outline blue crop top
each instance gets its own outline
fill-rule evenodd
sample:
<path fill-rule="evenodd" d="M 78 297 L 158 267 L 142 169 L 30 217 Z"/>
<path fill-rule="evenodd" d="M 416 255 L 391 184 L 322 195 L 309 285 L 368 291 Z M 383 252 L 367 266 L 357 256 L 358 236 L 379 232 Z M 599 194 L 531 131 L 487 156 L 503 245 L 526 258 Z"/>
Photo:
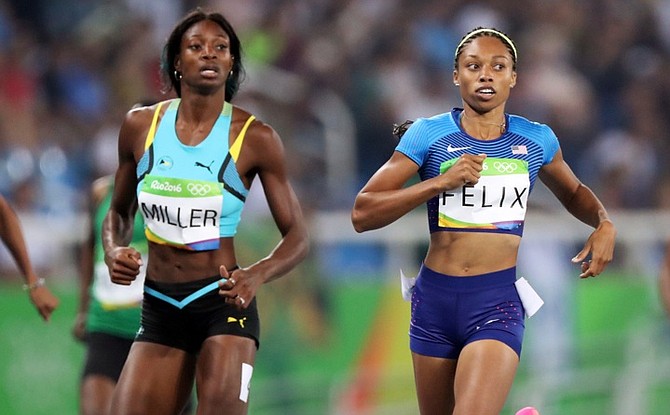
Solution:
<path fill-rule="evenodd" d="M 430 199 L 427 203 L 428 222 L 431 233 L 438 231 L 490 232 L 522 235 L 528 198 L 541 167 L 551 162 L 559 147 L 558 139 L 549 127 L 514 115 L 506 115 L 507 131 L 500 137 L 493 140 L 480 140 L 472 137 L 462 130 L 459 120 L 463 109 L 455 108 L 451 112 L 437 115 L 432 118 L 418 118 L 403 135 L 396 149 L 418 164 L 421 180 L 427 180 L 444 172 L 454 164 L 462 154 L 486 154 L 481 178 L 475 186 L 467 185 L 445 192 Z"/>
<path fill-rule="evenodd" d="M 156 243 L 172 245 L 179 248 L 197 251 L 219 249 L 219 237 L 231 237 L 235 235 L 248 191 L 245 187 L 237 171 L 235 163 L 238 158 L 247 129 L 255 117 L 249 118 L 229 149 L 229 134 L 233 105 L 225 102 L 221 113 L 208 136 L 200 143 L 194 146 L 184 145 L 176 135 L 175 123 L 180 99 L 162 102 L 157 105 L 152 124 L 145 143 L 145 151 L 137 166 L 138 185 L 137 190 L 139 209 L 144 218 L 146 239 Z M 159 124 L 157 119 L 164 103 L 168 106 Z"/>

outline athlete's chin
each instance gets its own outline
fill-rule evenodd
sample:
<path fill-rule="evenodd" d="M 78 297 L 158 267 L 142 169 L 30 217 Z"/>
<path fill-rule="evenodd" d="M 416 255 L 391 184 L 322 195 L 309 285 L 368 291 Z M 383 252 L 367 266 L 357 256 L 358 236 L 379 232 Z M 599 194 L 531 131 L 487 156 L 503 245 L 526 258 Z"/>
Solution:
<path fill-rule="evenodd" d="M 476 112 L 481 114 L 486 113 L 492 111 L 497 108 L 504 105 L 504 100 L 489 98 L 491 99 L 478 99 L 472 100 L 468 103 L 472 109 Z"/>
<path fill-rule="evenodd" d="M 193 88 L 193 89 L 197 94 L 202 95 L 213 95 L 219 93 L 223 89 L 224 85 L 219 82 L 202 82 Z"/>

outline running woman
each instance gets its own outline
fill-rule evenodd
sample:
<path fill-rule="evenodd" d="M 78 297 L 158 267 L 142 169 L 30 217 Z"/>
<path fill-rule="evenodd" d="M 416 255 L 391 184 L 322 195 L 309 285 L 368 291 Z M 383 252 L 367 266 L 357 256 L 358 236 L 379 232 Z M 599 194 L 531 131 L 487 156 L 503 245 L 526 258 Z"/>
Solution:
<path fill-rule="evenodd" d="M 513 41 L 501 31 L 491 28 L 475 28 L 462 38 L 455 51 L 453 81 L 460 91 L 462 107 L 428 118 L 421 118 L 410 124 L 391 157 L 371 178 L 356 197 L 351 219 L 357 232 L 364 232 L 389 225 L 422 204 L 427 203 L 430 244 L 412 292 L 411 303 L 410 342 L 420 414 L 497 415 L 503 408 L 518 366 L 524 330 L 524 309 L 515 285 L 517 255 L 522 235 L 529 194 L 538 177 L 574 217 L 595 228 L 582 249 L 572 260 L 581 264 L 581 278 L 596 277 L 613 258 L 616 230 L 603 205 L 590 189 L 577 178 L 563 158 L 557 137 L 548 126 L 505 112 L 505 105 L 517 80 L 517 50 Z M 421 182 L 404 186 L 418 172 Z"/>
<path fill-rule="evenodd" d="M 119 137 L 119 162 L 110 209 L 104 221 L 102 239 L 112 282 L 123 285 L 133 285 L 143 263 L 147 266 L 140 328 L 118 382 L 112 401 L 112 414 L 178 414 L 186 402 L 195 380 L 197 393 L 197 414 L 247 414 L 255 356 L 260 340 L 259 316 L 255 297 L 260 286 L 288 273 L 306 256 L 308 248 L 307 232 L 300 206 L 287 176 L 283 144 L 277 133 L 269 126 L 230 102 L 237 92 L 243 69 L 240 40 L 224 15 L 196 9 L 177 23 L 163 50 L 163 74 L 178 98 L 130 111 L 123 122 Z M 248 192 L 255 178 L 259 179 L 281 238 L 276 247 L 260 260 L 250 265 L 237 264 L 234 239 Z M 136 210 L 143 214 L 149 254 L 145 258 L 129 245 Z"/>

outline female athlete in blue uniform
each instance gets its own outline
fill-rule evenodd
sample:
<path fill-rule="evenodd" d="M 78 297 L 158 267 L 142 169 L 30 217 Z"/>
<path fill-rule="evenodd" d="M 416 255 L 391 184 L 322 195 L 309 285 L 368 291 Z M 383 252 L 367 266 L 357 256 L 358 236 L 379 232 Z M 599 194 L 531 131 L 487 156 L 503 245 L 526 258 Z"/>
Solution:
<path fill-rule="evenodd" d="M 129 111 L 121 129 L 119 139 L 119 162 L 110 209 L 104 221 L 102 239 L 112 282 L 124 285 L 133 284 L 143 261 L 147 261 L 141 324 L 116 388 L 112 403 L 112 414 L 178 414 L 185 403 L 195 379 L 199 414 L 245 414 L 248 409 L 249 388 L 256 351 L 259 344 L 259 320 L 255 297 L 260 286 L 287 273 L 305 257 L 308 248 L 306 228 L 297 199 L 287 177 L 282 141 L 274 130 L 231 102 L 238 88 L 242 66 L 240 42 L 229 22 L 220 14 L 196 10 L 188 15 L 175 27 L 164 49 L 164 72 L 179 98 Z M 247 194 L 256 176 L 260 179 L 271 211 L 282 237 L 275 249 L 264 258 L 248 266 L 237 265 L 233 241 Z M 138 209 L 144 218 L 149 258 L 143 258 L 129 245 L 135 213 Z"/>
<path fill-rule="evenodd" d="M 581 263 L 581 278 L 598 276 L 612 259 L 616 231 L 599 199 L 576 177 L 563 159 L 558 140 L 549 127 L 505 112 L 505 104 L 516 81 L 517 50 L 511 39 L 497 29 L 477 28 L 464 36 L 456 49 L 453 82 L 460 89 L 463 107 L 429 118 L 419 118 L 408 127 L 393 155 L 373 176 L 356 197 L 351 220 L 358 232 L 380 228 L 393 222 L 420 205 L 426 202 L 430 233 L 430 245 L 412 292 L 410 338 L 419 406 L 421 414 L 495 415 L 502 410 L 518 365 L 524 329 L 524 309 L 515 285 L 517 256 L 522 234 L 529 195 L 538 176 L 573 216 L 596 229 L 572 261 Z M 406 182 L 418 172 L 422 180 L 405 188 Z"/>

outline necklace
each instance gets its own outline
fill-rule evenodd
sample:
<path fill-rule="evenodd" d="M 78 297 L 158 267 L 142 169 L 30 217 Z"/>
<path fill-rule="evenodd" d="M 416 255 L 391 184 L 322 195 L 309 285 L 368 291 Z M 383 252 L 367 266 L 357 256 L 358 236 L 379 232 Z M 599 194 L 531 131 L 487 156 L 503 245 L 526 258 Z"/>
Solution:
<path fill-rule="evenodd" d="M 466 118 L 471 119 L 475 122 L 483 124 L 487 124 L 497 126 L 499 127 L 501 135 L 505 133 L 506 127 L 506 121 L 504 117 L 503 116 L 503 121 L 500 123 L 489 122 L 485 121 L 481 121 L 470 118 L 466 116 L 465 111 L 461 111 L 461 119 Z"/>

